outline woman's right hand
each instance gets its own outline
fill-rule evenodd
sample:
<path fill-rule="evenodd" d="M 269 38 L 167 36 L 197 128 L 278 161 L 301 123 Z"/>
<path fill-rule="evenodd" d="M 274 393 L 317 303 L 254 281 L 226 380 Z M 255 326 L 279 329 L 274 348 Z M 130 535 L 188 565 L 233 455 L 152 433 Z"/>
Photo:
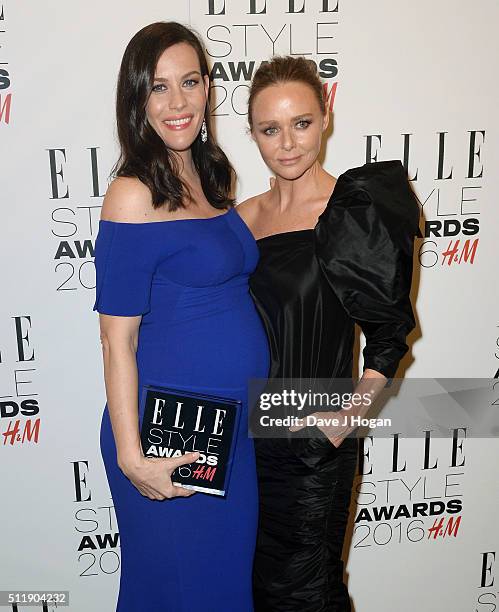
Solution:
<path fill-rule="evenodd" d="M 173 485 L 171 481 L 171 475 L 176 468 L 183 465 L 195 462 L 199 457 L 199 452 L 191 452 L 179 457 L 173 458 L 147 458 L 142 454 L 132 461 L 130 459 L 119 462 L 122 471 L 142 495 L 154 500 L 159 500 L 170 499 L 174 497 L 190 497 L 196 492 L 182 487 Z"/>

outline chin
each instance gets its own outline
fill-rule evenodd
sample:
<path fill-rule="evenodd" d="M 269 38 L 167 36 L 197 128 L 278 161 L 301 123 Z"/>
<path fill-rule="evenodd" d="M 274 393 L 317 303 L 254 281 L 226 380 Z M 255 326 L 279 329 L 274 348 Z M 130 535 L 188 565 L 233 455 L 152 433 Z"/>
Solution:
<path fill-rule="evenodd" d="M 297 166 L 286 167 L 280 166 L 273 170 L 276 175 L 281 177 L 287 180 L 295 180 L 299 178 L 308 170 L 308 166 L 301 165 Z"/>
<path fill-rule="evenodd" d="M 166 146 L 170 149 L 177 152 L 182 152 L 188 150 L 191 146 L 195 139 L 196 135 L 187 135 L 180 137 L 176 138 L 169 134 L 165 138 L 166 134 L 162 134 L 162 139 Z"/>

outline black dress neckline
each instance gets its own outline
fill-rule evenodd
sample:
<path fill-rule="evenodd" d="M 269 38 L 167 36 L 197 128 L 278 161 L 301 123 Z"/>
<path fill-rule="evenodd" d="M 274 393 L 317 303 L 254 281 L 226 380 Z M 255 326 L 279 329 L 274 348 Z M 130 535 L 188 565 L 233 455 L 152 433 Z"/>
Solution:
<path fill-rule="evenodd" d="M 282 238 L 295 237 L 302 234 L 313 233 L 315 230 L 315 228 L 309 228 L 307 229 L 293 230 L 271 234 L 263 237 L 256 240 L 257 243 L 261 243 L 268 240 L 275 238 Z"/>
<path fill-rule="evenodd" d="M 369 184 L 370 181 L 385 173 L 396 175 L 403 169 L 403 163 L 399 160 L 387 160 L 382 161 L 367 163 L 361 166 L 350 168 L 338 175 L 335 185 L 322 212 L 318 217 L 316 225 L 312 228 L 280 232 L 262 237 L 255 241 L 257 243 L 280 237 L 286 238 L 295 236 L 299 234 L 313 233 L 317 232 L 321 221 L 326 220 L 334 202 L 343 197 L 350 195 L 352 190 L 359 189 L 363 190 L 365 187 L 364 183 Z"/>
<path fill-rule="evenodd" d="M 318 225 L 321 220 L 321 218 L 326 212 L 335 198 L 335 192 L 337 192 L 337 186 L 340 179 L 350 172 L 356 169 L 352 168 L 338 175 L 333 190 L 330 195 L 322 212 L 318 217 L 316 225 L 312 228 L 308 228 L 296 230 L 292 230 L 283 232 L 279 232 L 265 236 L 256 240 L 257 244 L 265 240 L 280 236 L 284 237 L 285 236 L 293 237 L 293 235 L 302 234 L 304 233 L 315 232 Z"/>

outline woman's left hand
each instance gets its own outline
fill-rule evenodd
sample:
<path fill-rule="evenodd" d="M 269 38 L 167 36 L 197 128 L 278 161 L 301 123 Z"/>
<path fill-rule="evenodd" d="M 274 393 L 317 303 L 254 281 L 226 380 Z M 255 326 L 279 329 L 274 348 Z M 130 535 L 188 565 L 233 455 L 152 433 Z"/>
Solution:
<path fill-rule="evenodd" d="M 307 418 L 301 419 L 300 423 L 288 428 L 292 432 L 296 432 L 310 425 L 314 426 L 321 430 L 334 446 L 338 448 L 346 437 L 358 427 L 352 423 L 352 416 L 364 417 L 372 406 L 377 396 L 386 385 L 387 379 L 383 374 L 374 370 L 366 369 L 363 374 L 356 387 L 354 393 L 363 398 L 369 397 L 369 402 L 365 401 L 350 408 L 343 408 L 338 411 L 318 412 L 314 413 L 308 417 L 316 417 L 317 421 L 316 423 L 307 422 Z"/>
<path fill-rule="evenodd" d="M 337 449 L 343 441 L 356 427 L 351 425 L 350 418 L 352 416 L 351 411 L 344 409 L 334 412 L 317 412 L 310 415 L 307 418 L 313 417 L 317 420 L 314 426 L 321 430 L 324 434 Z M 308 426 L 306 419 L 301 419 L 301 423 L 290 427 L 289 430 L 292 432 L 297 432 Z"/>

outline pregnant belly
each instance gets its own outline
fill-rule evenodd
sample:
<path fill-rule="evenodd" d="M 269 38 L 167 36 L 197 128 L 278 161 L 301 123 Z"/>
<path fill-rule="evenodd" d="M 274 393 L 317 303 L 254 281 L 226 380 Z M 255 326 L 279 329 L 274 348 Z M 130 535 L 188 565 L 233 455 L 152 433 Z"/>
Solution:
<path fill-rule="evenodd" d="M 159 322 L 140 331 L 137 358 L 140 379 L 159 383 L 211 387 L 240 388 L 246 386 L 249 378 L 264 378 L 268 375 L 269 361 L 269 352 L 267 338 L 259 316 L 249 296 L 245 300 L 224 310 L 200 314 L 200 316 L 161 325 Z"/>

